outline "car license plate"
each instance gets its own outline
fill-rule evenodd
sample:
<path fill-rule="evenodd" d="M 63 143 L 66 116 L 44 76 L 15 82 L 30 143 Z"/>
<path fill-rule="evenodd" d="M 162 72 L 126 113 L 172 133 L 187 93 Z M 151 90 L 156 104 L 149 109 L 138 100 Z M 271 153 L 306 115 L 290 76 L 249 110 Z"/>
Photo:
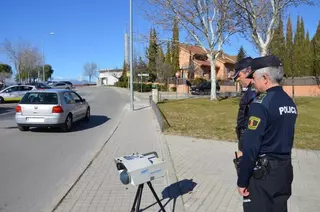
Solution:
<path fill-rule="evenodd" d="M 31 123 L 43 123 L 44 122 L 44 118 L 27 118 L 27 121 Z"/>

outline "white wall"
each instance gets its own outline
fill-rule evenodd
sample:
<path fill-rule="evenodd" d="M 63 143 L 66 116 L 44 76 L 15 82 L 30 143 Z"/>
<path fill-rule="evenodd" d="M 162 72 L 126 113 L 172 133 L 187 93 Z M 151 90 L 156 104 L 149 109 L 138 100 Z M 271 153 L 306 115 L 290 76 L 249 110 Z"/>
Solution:
<path fill-rule="evenodd" d="M 102 85 L 113 85 L 117 82 L 118 82 L 117 76 L 119 78 L 122 74 L 122 72 L 115 72 L 109 71 L 111 72 L 100 72 L 99 75 L 99 83 L 100 81 Z"/>

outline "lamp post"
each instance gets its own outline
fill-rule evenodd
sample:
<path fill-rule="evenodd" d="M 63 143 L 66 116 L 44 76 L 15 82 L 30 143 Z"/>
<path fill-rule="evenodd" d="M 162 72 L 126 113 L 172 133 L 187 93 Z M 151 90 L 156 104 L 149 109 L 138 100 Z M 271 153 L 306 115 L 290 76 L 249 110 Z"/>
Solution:
<path fill-rule="evenodd" d="M 134 111 L 133 98 L 134 100 L 133 85 L 133 28 L 132 30 L 133 26 L 132 27 L 133 23 L 133 15 L 132 0 L 130 0 L 130 54 L 129 52 L 130 58 L 130 91 L 130 107 L 131 111 Z"/>
<path fill-rule="evenodd" d="M 176 100 L 177 98 L 178 84 L 178 79 L 180 75 L 179 71 L 177 71 L 175 75 L 176 77 Z"/>
<path fill-rule="evenodd" d="M 43 61 L 42 68 L 43 76 L 42 79 L 44 83 L 45 81 L 45 70 L 44 65 L 45 67 L 44 51 L 44 39 L 42 39 L 42 63 Z M 48 35 L 52 35 L 52 36 L 56 33 L 52 32 Z"/>

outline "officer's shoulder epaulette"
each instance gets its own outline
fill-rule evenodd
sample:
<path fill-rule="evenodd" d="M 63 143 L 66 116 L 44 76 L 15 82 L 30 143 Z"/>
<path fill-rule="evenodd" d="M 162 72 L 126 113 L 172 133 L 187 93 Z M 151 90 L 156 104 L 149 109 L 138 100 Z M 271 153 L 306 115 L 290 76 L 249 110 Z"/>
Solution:
<path fill-rule="evenodd" d="M 264 98 L 267 96 L 267 93 L 263 93 L 259 94 L 254 100 L 253 103 L 262 103 Z"/>

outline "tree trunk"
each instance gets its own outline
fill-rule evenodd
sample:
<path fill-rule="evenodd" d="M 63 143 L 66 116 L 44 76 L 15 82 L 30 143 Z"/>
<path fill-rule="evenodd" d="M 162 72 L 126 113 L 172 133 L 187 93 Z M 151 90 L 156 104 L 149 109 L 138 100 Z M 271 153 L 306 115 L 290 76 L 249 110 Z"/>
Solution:
<path fill-rule="evenodd" d="M 260 49 L 261 47 L 261 49 L 260 53 L 261 57 L 267 56 L 268 55 L 268 51 L 267 50 L 266 45 L 261 45 Z"/>
<path fill-rule="evenodd" d="M 211 53 L 211 54 L 209 58 L 210 58 L 211 68 L 211 75 L 210 73 L 211 79 L 211 89 L 210 98 L 211 100 L 215 100 L 217 99 L 216 94 L 216 72 L 215 68 L 216 56 L 218 56 L 214 54 L 212 50 Z"/>
<path fill-rule="evenodd" d="M 292 76 L 292 96 L 293 102 L 295 99 L 295 91 L 294 80 L 294 76 Z"/>

